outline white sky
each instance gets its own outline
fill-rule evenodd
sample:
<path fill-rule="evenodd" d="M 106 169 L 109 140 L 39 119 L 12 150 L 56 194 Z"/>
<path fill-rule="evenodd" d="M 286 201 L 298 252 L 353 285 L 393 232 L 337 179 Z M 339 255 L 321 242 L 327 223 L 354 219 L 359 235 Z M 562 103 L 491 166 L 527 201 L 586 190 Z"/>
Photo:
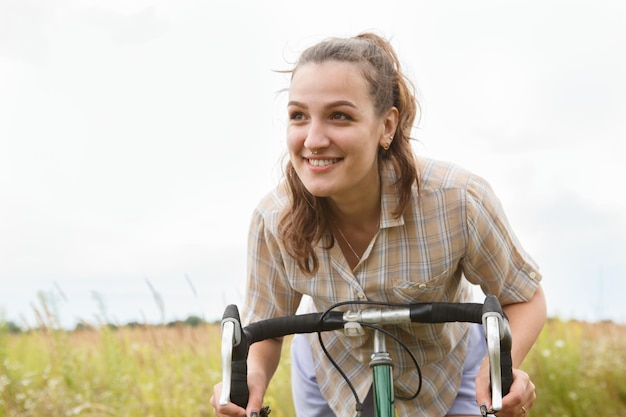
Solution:
<path fill-rule="evenodd" d="M 624 194 L 626 121 L 626 3 L 619 1 L 335 1 L 221 1 L 1 0 L 0 9 L 0 318 L 34 324 L 33 305 L 39 308 L 38 293 L 43 293 L 63 323 L 102 318 L 115 321 L 184 319 L 191 314 L 217 319 L 226 303 L 240 303 L 245 279 L 245 247 L 250 211 L 279 178 L 284 135 L 285 103 L 278 91 L 288 86 L 286 77 L 273 71 L 288 68 L 302 49 L 328 36 L 348 36 L 371 29 L 391 39 L 419 91 L 424 111 L 415 150 L 429 156 L 454 161 L 486 177 L 497 191 L 523 244 L 541 266 L 551 314 L 577 318 L 626 320 L 623 252 L 626 248 L 626 198 Z M 159 293 L 165 309 L 160 310 L 149 286 Z"/>

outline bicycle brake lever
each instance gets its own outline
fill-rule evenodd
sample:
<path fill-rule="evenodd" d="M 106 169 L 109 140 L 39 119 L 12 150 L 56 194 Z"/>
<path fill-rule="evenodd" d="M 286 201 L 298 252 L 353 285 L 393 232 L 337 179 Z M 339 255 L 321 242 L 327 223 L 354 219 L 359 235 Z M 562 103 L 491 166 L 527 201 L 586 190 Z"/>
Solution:
<path fill-rule="evenodd" d="M 485 334 L 487 342 L 487 346 L 490 366 L 490 376 L 492 403 L 491 412 L 495 412 L 502 409 L 502 391 L 500 343 L 501 338 L 500 331 L 500 321 L 502 319 L 497 313 L 493 315 L 488 315 L 484 318 Z"/>
<path fill-rule="evenodd" d="M 222 361 L 222 389 L 219 401 L 219 405 L 227 405 L 230 401 L 232 366 L 232 361 L 233 341 L 235 333 L 235 324 L 231 321 L 227 321 L 222 324 L 222 343 L 221 347 Z"/>
<path fill-rule="evenodd" d="M 222 390 L 219 401 L 219 405 L 227 405 L 231 400 L 233 385 L 233 374 L 235 369 L 237 373 L 242 373 L 241 364 L 237 364 L 237 368 L 233 368 L 233 359 L 240 361 L 241 352 L 236 351 L 235 348 L 241 350 L 240 344 L 244 338 L 242 332 L 238 310 L 235 305 L 229 305 L 225 310 L 221 324 L 222 334 L 221 357 L 222 355 Z M 236 387 L 235 400 L 239 402 L 243 401 L 241 397 L 242 394 L 247 402 L 247 384 L 244 391 L 241 386 Z M 246 370 L 243 370 L 245 379 Z M 242 362 L 245 364 L 245 357 Z M 247 356 L 247 349 L 245 354 Z"/>

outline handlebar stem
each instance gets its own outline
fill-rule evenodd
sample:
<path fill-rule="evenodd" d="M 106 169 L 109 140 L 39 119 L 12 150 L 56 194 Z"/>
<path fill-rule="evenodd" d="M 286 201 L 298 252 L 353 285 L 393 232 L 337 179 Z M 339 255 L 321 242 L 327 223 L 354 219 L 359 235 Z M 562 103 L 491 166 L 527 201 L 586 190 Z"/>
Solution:
<path fill-rule="evenodd" d="M 353 311 L 348 311 L 344 313 L 344 320 L 350 322 L 354 321 L 358 322 L 376 324 L 392 324 L 411 323 L 410 308 L 383 309 L 379 308 L 372 308 L 368 309 Z"/>

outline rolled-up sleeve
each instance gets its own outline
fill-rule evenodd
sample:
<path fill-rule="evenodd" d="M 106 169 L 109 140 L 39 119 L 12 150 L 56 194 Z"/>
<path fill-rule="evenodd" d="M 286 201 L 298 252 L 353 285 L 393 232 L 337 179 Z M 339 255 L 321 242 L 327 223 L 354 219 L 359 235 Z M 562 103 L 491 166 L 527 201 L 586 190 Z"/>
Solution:
<path fill-rule="evenodd" d="M 496 295 L 503 305 L 526 301 L 530 300 L 538 287 L 542 277 L 535 262 L 524 249 L 512 230 L 499 200 L 488 183 L 480 177 L 472 175 L 468 180 L 466 209 L 468 238 L 466 254 L 463 260 L 464 274 L 469 281 L 480 286 L 485 293 Z"/>

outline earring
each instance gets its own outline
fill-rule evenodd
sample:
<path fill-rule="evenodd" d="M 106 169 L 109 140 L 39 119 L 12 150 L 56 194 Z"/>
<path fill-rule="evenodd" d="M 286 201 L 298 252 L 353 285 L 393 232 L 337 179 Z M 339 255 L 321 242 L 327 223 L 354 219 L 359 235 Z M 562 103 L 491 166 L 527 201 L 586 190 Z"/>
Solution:
<path fill-rule="evenodd" d="M 394 136 L 392 135 L 391 135 L 388 142 L 383 145 L 382 146 L 385 151 L 387 151 L 389 148 L 393 140 Z"/>

